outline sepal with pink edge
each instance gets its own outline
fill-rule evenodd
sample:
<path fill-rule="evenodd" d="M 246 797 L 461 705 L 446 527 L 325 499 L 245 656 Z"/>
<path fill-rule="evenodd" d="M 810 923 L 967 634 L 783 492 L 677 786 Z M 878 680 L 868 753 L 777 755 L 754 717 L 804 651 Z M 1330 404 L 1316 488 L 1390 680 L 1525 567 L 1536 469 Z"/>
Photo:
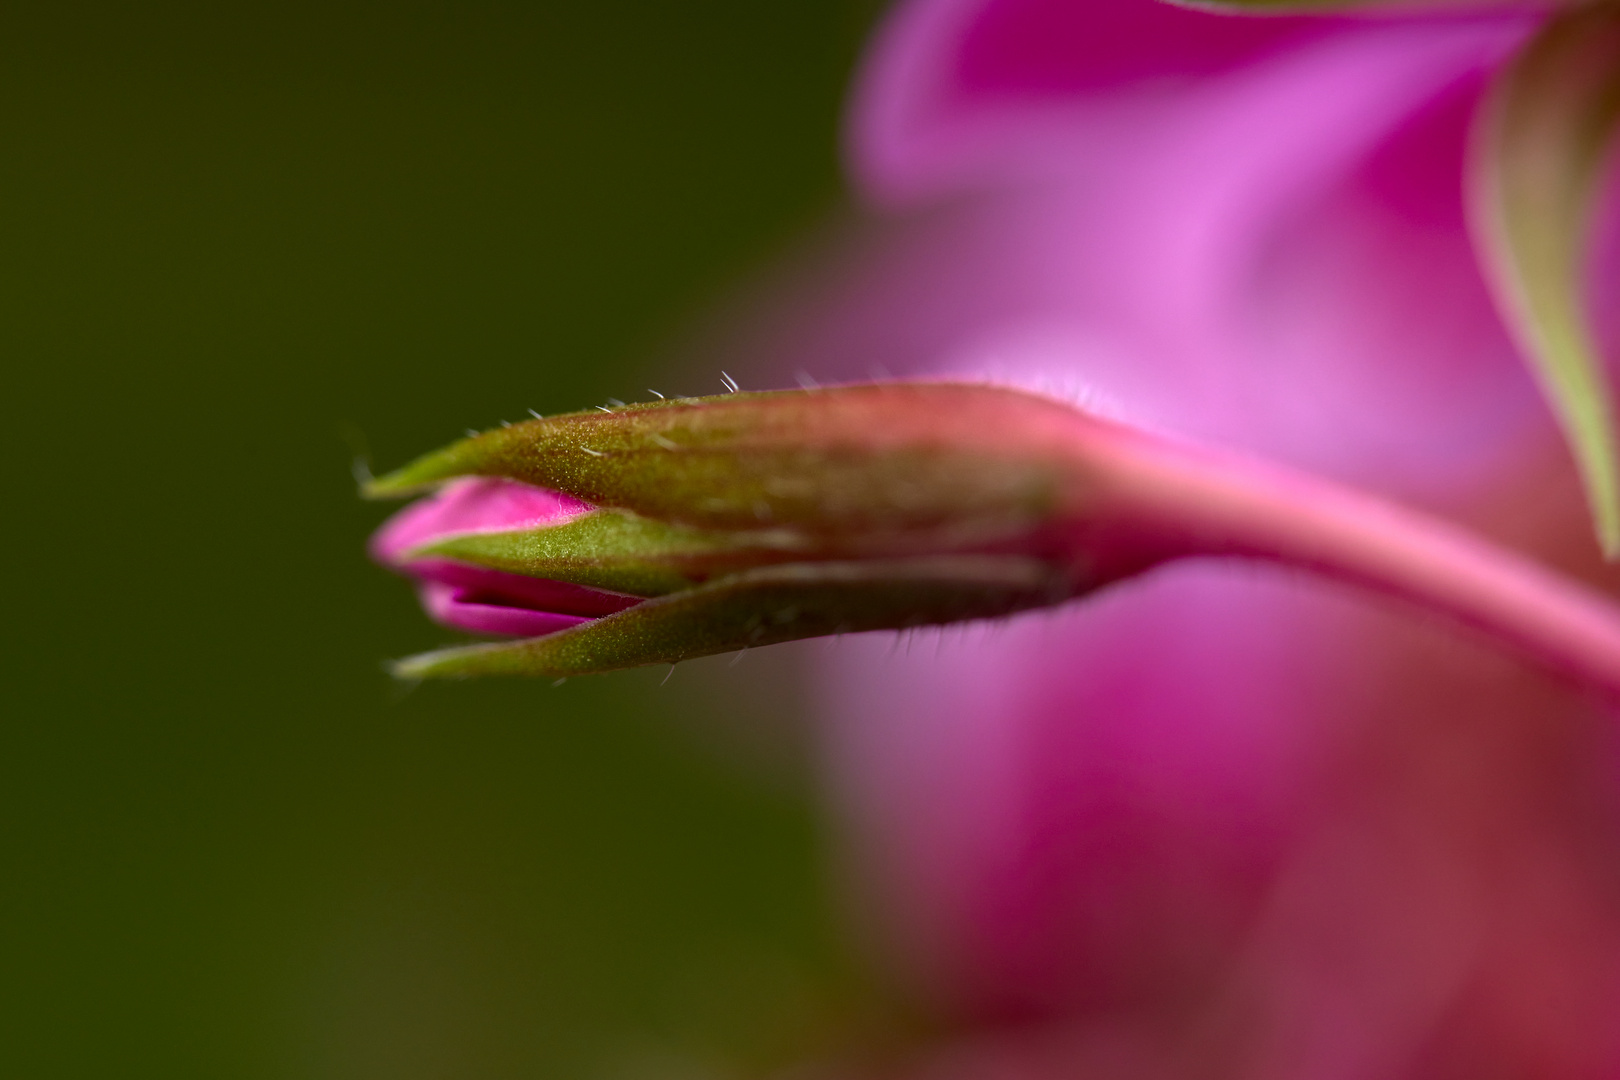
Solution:
<path fill-rule="evenodd" d="M 696 529 L 613 510 L 594 510 L 561 524 L 502 531 L 476 531 L 449 535 L 412 550 L 410 557 L 447 559 L 505 573 L 545 579 L 644 597 L 663 596 L 715 578 L 755 567 L 795 561 L 814 554 L 814 546 L 788 529 L 758 529 L 745 532 Z"/>

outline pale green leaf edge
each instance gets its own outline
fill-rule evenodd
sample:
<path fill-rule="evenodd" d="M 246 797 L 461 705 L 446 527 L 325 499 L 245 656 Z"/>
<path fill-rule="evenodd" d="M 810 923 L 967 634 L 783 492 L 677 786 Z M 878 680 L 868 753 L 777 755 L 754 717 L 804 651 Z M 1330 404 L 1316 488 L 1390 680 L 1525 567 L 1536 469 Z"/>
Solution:
<path fill-rule="evenodd" d="M 1471 208 L 1477 243 L 1501 312 L 1532 367 L 1558 419 L 1581 474 L 1598 541 L 1607 559 L 1620 557 L 1620 484 L 1612 393 L 1587 313 L 1582 283 L 1594 204 L 1620 118 L 1620 8 L 1606 6 L 1573 12 L 1551 20 L 1499 74 L 1482 111 L 1470 164 Z"/>
<path fill-rule="evenodd" d="M 1496 11 L 1523 11 L 1532 6 L 1523 0 L 1162 0 L 1170 5 L 1207 13 L 1255 17 L 1306 15 L 1393 17 L 1409 16 L 1414 17 Z M 1549 10 L 1578 6 L 1586 0 L 1548 0 L 1538 6 Z"/>

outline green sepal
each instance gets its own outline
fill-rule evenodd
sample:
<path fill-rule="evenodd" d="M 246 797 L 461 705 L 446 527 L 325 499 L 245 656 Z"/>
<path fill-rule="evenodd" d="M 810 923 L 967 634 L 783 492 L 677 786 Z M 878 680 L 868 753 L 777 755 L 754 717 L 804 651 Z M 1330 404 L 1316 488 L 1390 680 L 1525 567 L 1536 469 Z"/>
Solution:
<path fill-rule="evenodd" d="M 519 641 L 452 648 L 407 658 L 392 665 L 393 674 L 406 679 L 492 675 L 521 675 L 557 678 L 688 659 L 787 641 L 850 632 L 908 628 L 1003 616 L 1028 609 L 1052 605 L 1083 591 L 1045 562 L 1014 556 L 947 556 L 922 559 L 786 565 L 760 568 L 665 596 L 554 634 Z"/>
<path fill-rule="evenodd" d="M 886 538 L 926 536 L 933 551 L 996 542 L 1036 529 L 1074 495 L 1075 471 L 1060 446 L 1074 431 L 1075 415 L 1066 405 L 1033 395 L 971 384 L 903 383 L 682 399 L 526 421 L 463 440 L 366 485 L 370 498 L 409 495 L 462 475 L 500 475 L 573 495 L 587 502 L 697 528 L 740 531 L 787 527 L 844 542 L 860 539 L 881 550 Z"/>
<path fill-rule="evenodd" d="M 1611 392 L 1594 336 L 1582 289 L 1594 204 L 1620 120 L 1620 8 L 1610 5 L 1573 11 L 1551 20 L 1500 74 L 1484 114 L 1472 164 L 1474 220 L 1487 268 L 1506 320 L 1532 364 L 1563 429 L 1581 473 L 1599 541 L 1608 558 L 1620 556 L 1620 478 Z"/>
<path fill-rule="evenodd" d="M 617 511 L 598 510 L 559 524 L 521 530 L 453 535 L 415 549 L 406 557 L 440 556 L 496 570 L 648 597 L 665 595 L 716 577 L 763 565 L 802 559 L 811 547 L 797 535 L 782 529 L 747 532 L 717 532 L 670 524 Z"/>

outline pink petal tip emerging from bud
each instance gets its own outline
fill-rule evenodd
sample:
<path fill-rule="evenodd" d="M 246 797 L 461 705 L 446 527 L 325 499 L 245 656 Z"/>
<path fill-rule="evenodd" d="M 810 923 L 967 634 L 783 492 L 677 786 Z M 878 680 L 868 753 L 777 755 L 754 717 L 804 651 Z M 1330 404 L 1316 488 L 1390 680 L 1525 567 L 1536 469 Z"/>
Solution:
<path fill-rule="evenodd" d="M 409 552 L 450 536 L 560 525 L 591 511 L 593 507 L 570 496 L 502 478 L 473 477 L 453 481 L 438 492 L 411 505 L 390 518 L 371 539 L 370 551 L 375 561 L 418 579 L 420 600 L 429 615 L 443 625 L 477 634 L 529 637 L 552 633 L 633 606 L 640 599 L 566 583 L 489 570 L 442 558 L 409 558 Z"/>

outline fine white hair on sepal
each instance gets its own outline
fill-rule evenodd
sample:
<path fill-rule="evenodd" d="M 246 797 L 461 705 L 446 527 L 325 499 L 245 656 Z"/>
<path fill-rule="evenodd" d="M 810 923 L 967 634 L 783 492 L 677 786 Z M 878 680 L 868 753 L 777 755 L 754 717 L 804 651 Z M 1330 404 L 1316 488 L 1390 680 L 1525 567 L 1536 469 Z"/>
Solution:
<path fill-rule="evenodd" d="M 1136 366 L 1126 362 L 1134 351 L 1107 337 L 1076 326 L 1026 325 L 1001 330 L 962 347 L 943 357 L 935 370 L 952 376 L 1020 389 L 1063 402 L 1100 418 L 1125 423 L 1146 431 L 1166 433 L 1166 426 L 1140 403 L 1129 404 L 1103 381 L 1110 375 Z"/>

